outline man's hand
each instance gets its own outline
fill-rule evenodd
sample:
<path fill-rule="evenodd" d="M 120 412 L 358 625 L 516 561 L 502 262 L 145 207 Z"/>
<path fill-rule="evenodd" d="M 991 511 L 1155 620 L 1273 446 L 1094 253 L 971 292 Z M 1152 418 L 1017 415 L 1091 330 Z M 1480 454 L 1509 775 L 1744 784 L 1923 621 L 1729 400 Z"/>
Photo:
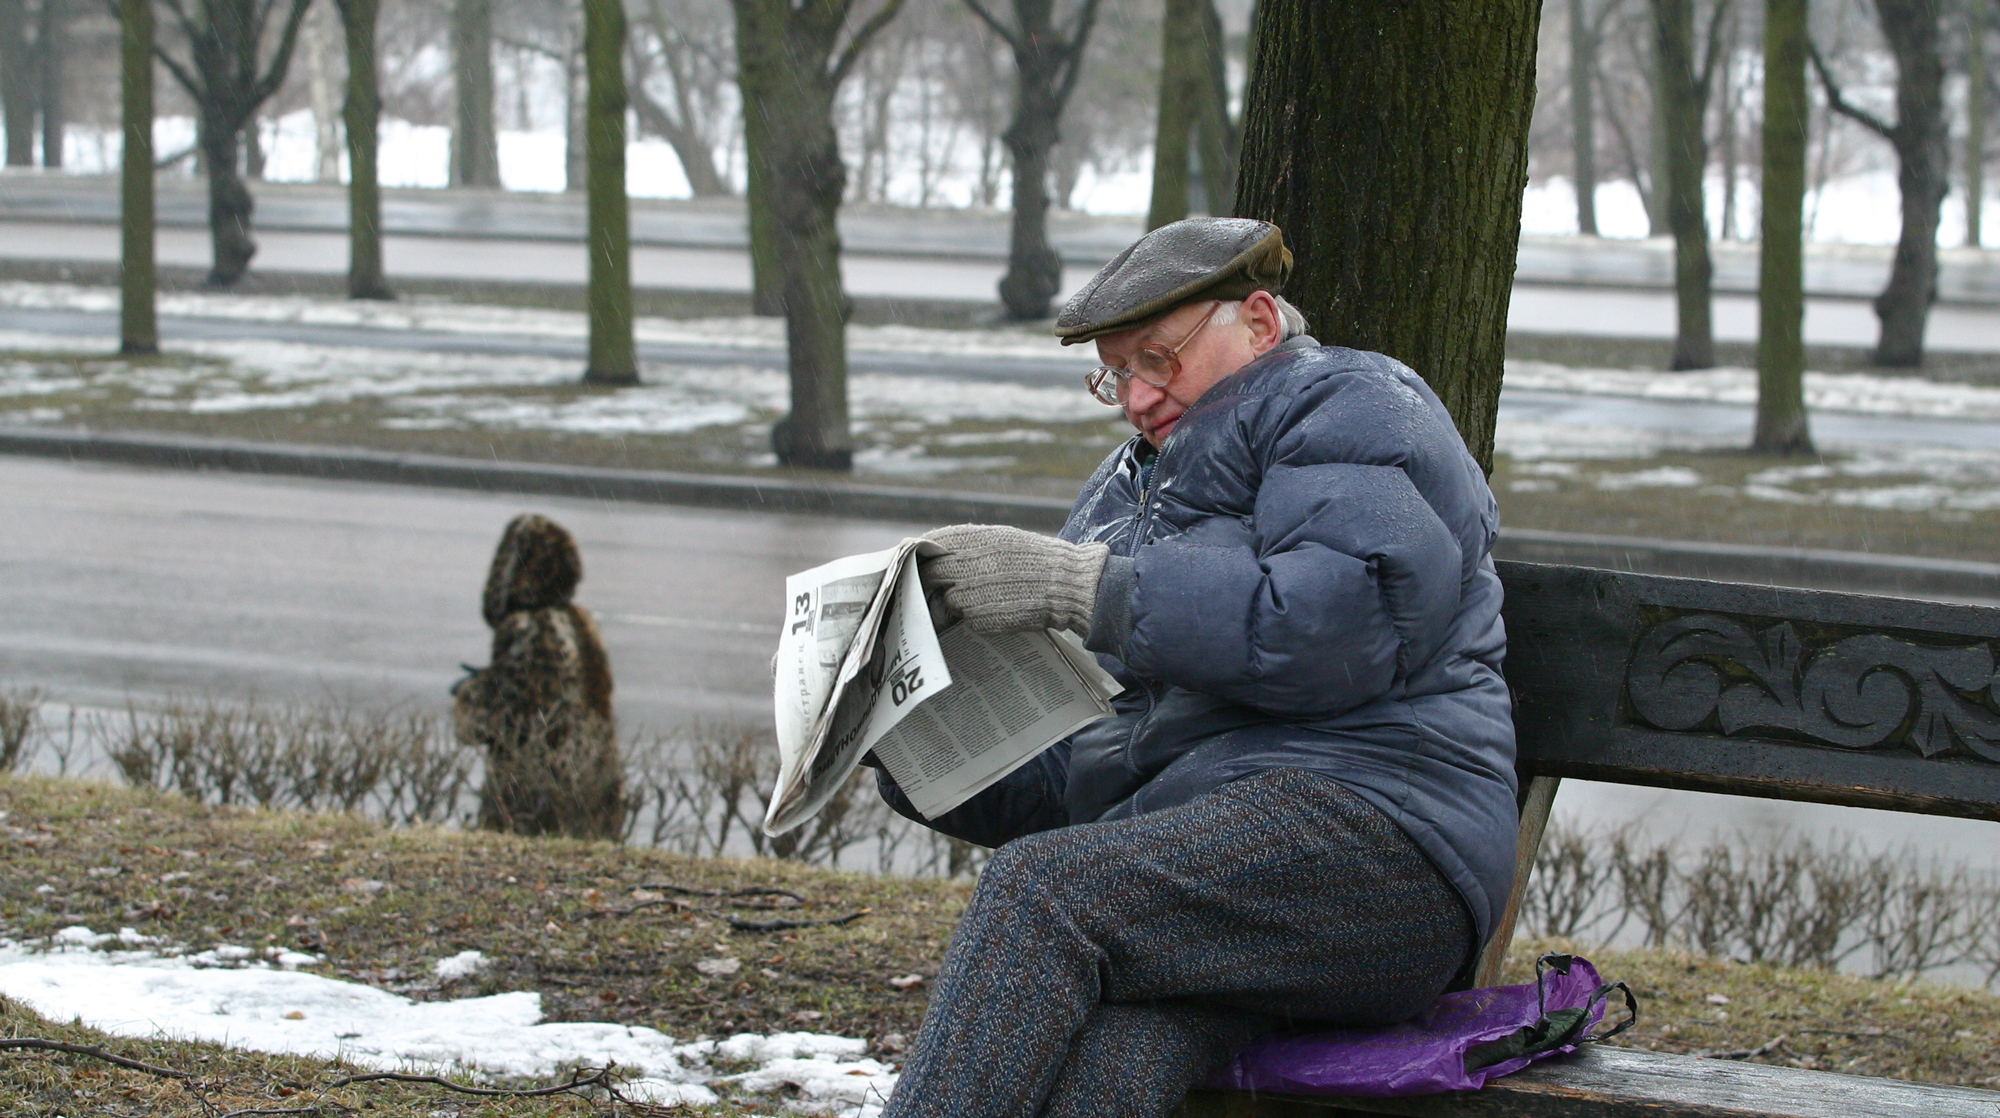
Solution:
<path fill-rule="evenodd" d="M 920 561 L 920 573 L 926 591 L 941 588 L 947 605 L 976 632 L 986 633 L 1046 629 L 1068 629 L 1088 637 L 1098 585 L 1109 550 L 1104 544 L 1079 545 L 1010 527 L 966 524 L 934 530 L 923 537 L 944 547 L 946 553 Z"/>

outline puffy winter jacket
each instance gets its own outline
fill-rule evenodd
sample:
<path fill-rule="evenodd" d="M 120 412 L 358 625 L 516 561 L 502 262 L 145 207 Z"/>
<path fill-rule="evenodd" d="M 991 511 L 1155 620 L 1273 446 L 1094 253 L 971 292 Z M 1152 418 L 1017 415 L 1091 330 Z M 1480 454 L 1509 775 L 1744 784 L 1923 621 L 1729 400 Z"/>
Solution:
<path fill-rule="evenodd" d="M 1215 385 L 1181 419 L 1148 470 L 1137 437 L 1110 455 L 1084 487 L 1061 537 L 1111 547 L 1089 644 L 1128 690 L 1114 701 L 1118 715 L 1087 727 L 931 825 L 987 846 L 1051 827 L 1130 816 L 1179 804 L 1240 778 L 1277 767 L 1326 774 L 1393 818 L 1461 892 L 1483 943 L 1503 908 L 1512 881 L 1517 823 L 1511 702 L 1499 670 L 1504 650 L 1500 585 L 1489 554 L 1497 533 L 1497 508 L 1484 478 L 1436 396 L 1410 369 L 1383 355 L 1320 345 L 1306 337 L 1293 339 Z M 915 815 L 884 773 L 883 793 L 897 809 Z"/>

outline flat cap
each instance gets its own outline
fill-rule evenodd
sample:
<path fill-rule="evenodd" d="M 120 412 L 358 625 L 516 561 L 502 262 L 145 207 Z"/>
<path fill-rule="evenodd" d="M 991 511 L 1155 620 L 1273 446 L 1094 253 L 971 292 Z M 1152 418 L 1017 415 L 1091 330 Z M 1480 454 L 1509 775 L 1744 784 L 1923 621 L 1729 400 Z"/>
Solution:
<path fill-rule="evenodd" d="M 1279 295 L 1294 262 L 1277 225 L 1253 219 L 1201 217 L 1172 222 L 1147 234 L 1117 256 L 1069 300 L 1057 318 L 1054 331 L 1064 345 L 1082 343 L 1136 326 L 1194 299 L 1239 300 L 1260 289 Z"/>

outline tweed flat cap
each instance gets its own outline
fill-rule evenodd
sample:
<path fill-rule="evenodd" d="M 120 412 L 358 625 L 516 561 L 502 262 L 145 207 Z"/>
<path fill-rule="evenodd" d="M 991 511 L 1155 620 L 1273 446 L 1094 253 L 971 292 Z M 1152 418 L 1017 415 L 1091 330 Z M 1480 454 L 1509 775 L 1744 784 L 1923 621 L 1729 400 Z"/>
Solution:
<path fill-rule="evenodd" d="M 1258 289 L 1280 294 L 1294 262 L 1277 225 L 1252 219 L 1202 217 L 1177 221 L 1150 232 L 1118 255 L 1068 301 L 1056 320 L 1054 332 L 1066 346 L 1134 327 L 1194 299 L 1242 299 Z"/>

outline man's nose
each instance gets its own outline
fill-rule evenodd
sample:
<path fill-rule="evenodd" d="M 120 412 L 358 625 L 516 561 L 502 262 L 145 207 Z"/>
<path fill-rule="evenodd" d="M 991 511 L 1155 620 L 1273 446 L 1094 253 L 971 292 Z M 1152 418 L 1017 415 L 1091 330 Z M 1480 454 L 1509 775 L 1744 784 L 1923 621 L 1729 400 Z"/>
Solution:
<path fill-rule="evenodd" d="M 1125 409 L 1130 417 L 1136 422 L 1138 416 L 1142 415 L 1160 402 L 1165 396 L 1165 390 L 1149 384 L 1134 376 L 1126 382 L 1126 396 Z"/>

